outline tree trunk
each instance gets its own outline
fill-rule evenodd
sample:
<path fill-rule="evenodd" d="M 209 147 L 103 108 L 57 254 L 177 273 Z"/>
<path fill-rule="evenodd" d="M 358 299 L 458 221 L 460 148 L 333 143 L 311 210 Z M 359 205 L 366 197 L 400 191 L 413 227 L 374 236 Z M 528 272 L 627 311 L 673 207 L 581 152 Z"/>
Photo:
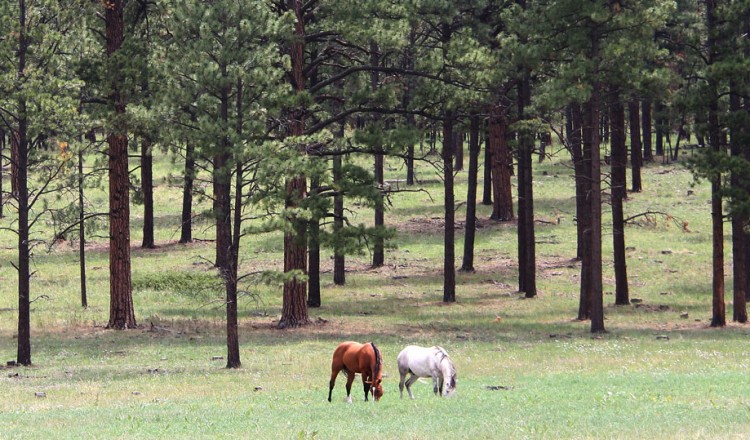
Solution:
<path fill-rule="evenodd" d="M 320 220 L 315 216 L 309 220 L 308 253 L 308 284 L 307 303 L 308 307 L 321 307 L 320 269 L 320 244 L 319 240 L 320 232 Z M 317 191 L 319 185 L 316 178 L 311 179 L 310 188 L 313 192 Z"/>
<path fill-rule="evenodd" d="M 6 132 L 0 127 L 0 219 L 4 218 L 4 202 L 3 195 L 4 197 L 3 188 L 4 178 L 3 155 L 5 147 Z"/>
<path fill-rule="evenodd" d="M 602 224 L 601 207 L 601 175 L 599 131 L 598 126 L 600 110 L 600 85 L 595 82 L 589 103 L 591 120 L 591 146 L 590 179 L 591 183 L 590 194 L 590 219 L 589 228 L 590 250 L 589 248 L 591 263 L 590 267 L 591 321 L 591 332 L 596 333 L 605 331 L 604 325 L 602 275 L 602 245 L 601 228 Z M 598 41 L 594 38 L 594 59 L 598 59 Z"/>
<path fill-rule="evenodd" d="M 655 154 L 658 156 L 664 156 L 664 137 L 665 131 L 664 118 L 663 114 L 665 110 L 665 106 L 661 101 L 657 101 L 654 105 L 654 109 L 655 133 L 656 140 L 655 147 Z"/>
<path fill-rule="evenodd" d="M 724 253 L 723 244 L 724 240 L 723 225 L 723 206 L 721 192 L 721 175 L 717 172 L 711 179 L 712 236 L 713 244 L 712 248 L 713 274 L 712 288 L 713 296 L 712 318 L 711 327 L 726 326 L 724 292 Z M 709 143 L 717 156 L 722 153 L 721 130 L 718 117 L 719 107 L 718 86 L 713 78 L 709 77 L 708 84 L 709 92 L 708 115 L 708 123 Z M 715 9 L 717 5 L 717 0 L 706 0 L 706 7 L 708 62 L 709 66 L 713 65 L 717 60 L 716 25 Z"/>
<path fill-rule="evenodd" d="M 344 225 L 344 196 L 340 191 L 334 197 L 334 214 L 333 229 L 334 237 L 339 238 Z M 339 245 L 334 245 L 334 263 L 333 280 L 335 285 L 344 285 L 346 281 L 345 276 L 345 256 Z M 336 154 L 333 159 L 333 178 L 335 187 L 339 187 L 342 179 L 342 159 L 340 154 Z M 335 135 L 339 140 L 343 138 L 346 123 L 342 122 L 340 129 Z"/>
<path fill-rule="evenodd" d="M 473 272 L 474 251 L 474 247 L 476 227 L 476 208 L 477 186 L 478 162 L 480 149 L 479 138 L 479 119 L 477 115 L 472 115 L 470 125 L 469 152 L 468 188 L 467 190 L 466 215 L 464 245 L 464 252 L 461 270 Z"/>
<path fill-rule="evenodd" d="M 627 150 L 625 128 L 625 114 L 618 88 L 610 85 L 611 162 L 611 184 L 610 199 L 612 207 L 613 240 L 615 283 L 615 305 L 626 305 L 630 304 L 625 251 L 624 216 L 623 200 L 627 197 L 626 184 Z M 631 124 L 634 116 L 631 111 Z M 634 138 L 639 139 L 637 131 Z M 634 136 L 631 132 L 631 142 Z"/>
<path fill-rule="evenodd" d="M 11 179 L 17 179 L 14 193 L 18 208 L 18 315 L 17 338 L 17 353 L 16 362 L 20 365 L 31 366 L 30 303 L 30 279 L 29 212 L 28 170 L 29 162 L 27 104 L 25 96 L 21 95 L 17 100 L 18 112 L 18 129 L 15 134 L 16 138 L 11 144 L 16 146 L 16 157 L 12 159 L 16 173 Z M 18 65 L 17 78 L 23 79 L 26 68 L 26 56 L 29 44 L 26 32 L 26 5 L 25 0 L 19 0 L 19 21 L 18 50 L 16 54 L 18 58 Z"/>
<path fill-rule="evenodd" d="M 298 327 L 309 323 L 308 312 L 306 300 L 306 282 L 295 275 L 291 280 L 284 283 L 282 313 L 277 327 L 281 328 Z M 306 82 L 304 66 L 305 24 L 302 6 L 302 0 L 289 0 L 296 19 L 294 35 L 295 37 L 290 44 L 291 79 L 292 87 L 296 94 L 302 94 L 306 87 Z M 300 218 L 292 217 L 288 219 L 292 226 L 292 230 L 284 234 L 284 272 L 288 274 L 294 271 L 306 275 L 307 254 L 306 250 L 305 227 L 304 223 Z M 307 180 L 305 175 L 299 175 L 288 179 L 286 187 L 286 196 L 285 207 L 289 210 L 298 207 L 300 202 L 307 196 Z M 305 110 L 300 108 L 289 110 L 289 136 L 294 137 L 300 137 L 304 135 L 305 117 Z M 300 155 L 306 154 L 302 145 Z"/>
<path fill-rule="evenodd" d="M 461 131 L 455 131 L 454 134 L 455 141 L 454 144 L 454 154 L 455 158 L 454 165 L 454 172 L 458 172 L 463 170 L 464 154 L 464 150 L 463 146 L 464 140 L 464 133 Z"/>
<path fill-rule="evenodd" d="M 537 296 L 536 281 L 535 236 L 533 192 L 532 157 L 534 142 L 534 135 L 522 129 L 519 134 L 518 196 L 519 200 L 518 207 L 519 212 L 518 225 L 519 269 L 519 291 L 525 292 L 525 298 L 531 298 Z M 526 119 L 526 108 L 531 102 L 530 80 L 527 74 L 520 83 L 518 102 L 518 115 L 521 120 Z"/>
<path fill-rule="evenodd" d="M 572 142 L 576 179 L 576 211 L 577 219 L 578 247 L 581 263 L 580 287 L 578 320 L 588 320 L 591 316 L 591 237 L 590 215 L 591 211 L 591 137 L 592 131 L 591 126 L 590 105 L 585 105 L 583 112 L 579 104 L 571 104 L 574 137 Z"/>
<path fill-rule="evenodd" d="M 128 139 L 125 127 L 118 123 L 107 136 L 109 165 L 109 213 L 110 245 L 110 311 L 108 328 L 119 329 L 136 328 L 136 323 L 133 304 L 131 281 L 129 182 L 128 155 Z M 123 0 L 112 0 L 105 5 L 106 49 L 108 58 L 114 62 L 116 53 L 120 50 L 124 40 L 124 18 L 123 14 L 124 4 Z M 116 118 L 125 116 L 127 104 L 121 90 L 123 79 L 118 73 L 112 79 L 110 98 Z M 115 71 L 122 72 L 121 68 Z"/>
<path fill-rule="evenodd" d="M 379 144 L 373 145 L 374 155 L 374 171 L 375 183 L 382 192 L 384 189 L 384 155 L 382 151 L 382 145 Z M 374 237 L 372 267 L 381 267 L 384 263 L 384 240 L 383 235 L 379 234 Z M 384 228 L 384 201 L 382 193 L 377 199 L 375 204 L 374 221 L 374 227 L 379 228 Z M 379 66 L 380 62 L 378 45 L 373 42 L 370 45 L 370 62 L 372 66 Z M 372 93 L 376 94 L 379 88 L 379 73 L 373 69 L 370 77 Z M 376 125 L 380 122 L 378 116 L 374 116 L 374 122 Z"/>
<path fill-rule="evenodd" d="M 446 111 L 445 118 L 443 125 L 443 143 L 442 154 L 444 186 L 444 216 L 445 220 L 444 233 L 444 277 L 443 302 L 456 302 L 455 287 L 455 214 L 454 191 L 453 160 L 453 130 L 454 116 L 452 111 Z"/>
<path fill-rule="evenodd" d="M 19 136 L 18 133 L 13 133 L 11 130 L 10 137 L 10 157 L 11 161 L 10 165 L 11 177 L 11 196 L 17 196 L 20 177 L 19 176 L 19 149 L 18 140 Z"/>
<path fill-rule="evenodd" d="M 182 200 L 181 223 L 181 235 L 179 241 L 181 244 L 192 242 L 192 197 L 193 185 L 195 177 L 195 168 L 194 145 L 191 140 L 186 146 L 186 153 L 184 169 L 184 178 Z"/>
<path fill-rule="evenodd" d="M 231 244 L 231 215 L 230 182 L 231 176 L 229 159 L 230 143 L 229 139 L 225 134 L 220 141 L 219 149 L 213 155 L 213 215 L 216 226 L 216 255 L 215 266 L 221 270 L 225 270 L 229 265 L 229 255 Z M 219 116 L 226 127 L 229 123 L 229 112 L 231 85 L 228 84 L 228 72 L 226 66 L 221 66 L 221 74 L 224 85 L 220 92 L 220 101 Z"/>
<path fill-rule="evenodd" d="M 78 156 L 78 185 L 79 221 L 79 260 L 80 276 L 81 298 L 81 304 L 84 309 L 88 307 L 87 299 L 86 264 L 85 241 L 85 224 L 84 220 L 85 216 L 84 193 L 83 154 L 83 149 L 79 147 Z"/>
<path fill-rule="evenodd" d="M 491 160 L 491 180 L 493 191 L 493 212 L 490 218 L 499 221 L 510 221 L 514 219 L 512 198 L 510 169 L 511 163 L 511 156 L 507 141 L 507 132 L 508 122 L 506 118 L 507 108 L 500 105 L 491 107 L 489 119 L 488 149 Z"/>
<path fill-rule="evenodd" d="M 486 133 L 485 142 L 485 149 L 483 171 L 483 190 L 482 205 L 488 206 L 493 204 L 492 194 L 493 188 L 492 169 L 493 163 L 491 153 L 490 137 L 488 132 Z"/>
<path fill-rule="evenodd" d="M 642 151 L 640 129 L 639 101 L 635 99 L 631 99 L 628 103 L 628 108 L 630 128 L 631 158 L 632 182 L 632 192 L 642 192 L 641 169 L 643 161 L 642 156 Z"/>
<path fill-rule="evenodd" d="M 142 140 L 141 163 L 141 177 L 144 202 L 144 215 L 142 248 L 148 248 L 150 249 L 155 247 L 154 232 L 154 210 L 153 187 L 153 158 L 151 150 L 152 142 L 149 136 L 144 136 Z"/>
<path fill-rule="evenodd" d="M 242 210 L 243 164 L 237 163 L 235 173 L 235 187 L 234 222 L 229 221 L 221 227 L 229 228 L 230 241 L 231 245 L 228 253 L 227 266 L 224 270 L 226 297 L 227 364 L 225 368 L 241 368 L 239 345 L 238 312 L 238 279 L 239 249 L 241 237 Z M 241 86 L 238 93 L 238 130 L 241 130 Z M 227 210 L 232 211 L 230 205 Z"/>
<path fill-rule="evenodd" d="M 642 127 L 642 137 L 643 157 L 646 162 L 653 162 L 652 141 L 652 128 L 651 103 L 650 99 L 644 99 L 642 102 L 642 111 L 641 115 Z"/>

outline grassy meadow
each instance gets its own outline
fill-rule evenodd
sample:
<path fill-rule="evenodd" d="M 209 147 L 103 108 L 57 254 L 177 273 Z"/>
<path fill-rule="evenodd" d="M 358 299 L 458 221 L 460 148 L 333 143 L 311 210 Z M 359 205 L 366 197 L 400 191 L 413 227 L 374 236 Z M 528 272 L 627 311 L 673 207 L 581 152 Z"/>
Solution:
<path fill-rule="evenodd" d="M 90 308 L 80 308 L 77 243 L 63 241 L 49 252 L 42 246 L 35 248 L 32 267 L 32 367 L 5 367 L 6 361 L 15 360 L 17 311 L 14 235 L 0 230 L 0 427 L 0 439 L 95 438 L 374 438 L 378 439 L 519 438 L 745 438 L 750 430 L 750 326 L 731 324 L 722 329 L 711 329 L 710 192 L 706 182 L 693 185 L 690 173 L 679 164 L 648 164 L 643 173 L 644 192 L 628 195 L 626 217 L 649 211 L 660 213 L 636 218 L 626 229 L 631 297 L 642 301 L 629 306 L 614 306 L 610 216 L 605 204 L 604 232 L 606 334 L 591 336 L 588 322 L 577 322 L 579 265 L 575 257 L 574 187 L 568 155 L 564 151 L 534 168 L 539 297 L 525 300 L 516 290 L 516 226 L 488 221 L 490 207 L 480 205 L 474 273 L 458 273 L 456 304 L 442 304 L 442 194 L 440 178 L 428 164 L 421 164 L 417 174 L 425 191 L 394 194 L 385 221 L 397 229 L 396 248 L 387 250 L 385 268 L 370 269 L 368 255 L 347 257 L 347 285 L 332 285 L 330 250 L 322 252 L 322 308 L 310 310 L 312 326 L 282 331 L 273 328 L 282 308 L 280 286 L 245 285 L 240 307 L 241 370 L 226 370 L 222 292 L 209 261 L 214 256 L 211 223 L 204 219 L 194 226 L 195 243 L 179 246 L 180 183 L 168 178 L 176 167 L 166 155 L 156 157 L 156 250 L 140 250 L 142 207 L 132 206 L 132 272 L 138 329 L 120 332 L 103 329 L 108 319 L 108 260 L 106 230 L 98 231 L 87 245 Z M 339 341 L 376 341 L 385 359 L 384 397 L 379 403 L 365 402 L 359 377 L 352 388 L 353 404 L 345 404 L 344 378 L 338 377 L 332 404 L 327 401 L 331 354 Z M 458 369 L 457 394 L 450 399 L 434 398 L 429 379 L 414 384 L 415 400 L 399 399 L 396 357 L 402 346 L 413 343 L 446 347 Z M 279 233 L 245 238 L 241 251 L 241 272 L 282 268 L 282 241 Z M 388 160 L 386 179 L 403 179 L 406 173 L 399 159 Z M 458 208 L 457 265 L 461 265 L 464 203 Z M 372 212 L 350 205 L 353 223 L 371 222 Z M 466 201 L 466 173 L 457 175 L 456 201 Z M 105 207 L 106 194 L 89 188 L 91 202 Z M 731 278 L 727 279 L 727 316 L 731 320 Z M 43 226 L 38 238 L 50 237 L 49 227 Z"/>

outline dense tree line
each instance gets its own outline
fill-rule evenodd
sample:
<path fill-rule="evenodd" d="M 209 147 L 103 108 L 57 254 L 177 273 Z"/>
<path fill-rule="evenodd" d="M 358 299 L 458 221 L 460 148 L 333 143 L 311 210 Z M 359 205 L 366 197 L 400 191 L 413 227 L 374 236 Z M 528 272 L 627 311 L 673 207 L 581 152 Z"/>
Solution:
<path fill-rule="evenodd" d="M 602 196 L 607 191 L 611 202 L 616 304 L 629 304 L 623 201 L 628 197 L 627 166 L 631 166 L 631 192 L 645 188 L 639 169 L 651 160 L 679 160 L 679 150 L 693 132 L 704 149 L 690 162 L 696 176 L 712 182 L 714 326 L 725 325 L 723 221 L 731 216 L 735 321 L 746 322 L 749 200 L 748 79 L 750 3 L 739 0 L 483 0 L 402 2 L 334 0 L 223 0 L 200 2 L 174 0 L 40 1 L 11 0 L 0 5 L 0 218 L 12 211 L 13 221 L 1 224 L 18 235 L 18 364 L 30 365 L 30 246 L 38 219 L 50 214 L 44 197 L 77 184 L 79 198 L 71 202 L 79 232 L 84 243 L 84 222 L 98 215 L 84 205 L 83 155 L 98 155 L 108 175 L 110 250 L 110 329 L 137 327 L 130 278 L 130 198 L 144 205 L 143 247 L 154 247 L 152 159 L 153 149 L 162 149 L 184 160 L 181 243 L 191 242 L 193 196 L 210 198 L 216 248 L 213 262 L 226 287 L 227 367 L 240 367 L 237 318 L 241 238 L 250 231 L 284 231 L 284 270 L 272 278 L 284 284 L 280 328 L 308 325 L 308 307 L 320 307 L 320 252 L 327 247 L 335 254 L 334 283 L 345 284 L 345 255 L 369 246 L 374 267 L 386 264 L 389 232 L 385 200 L 395 194 L 383 179 L 385 157 L 404 159 L 406 185 L 418 185 L 414 161 L 432 161 L 444 185 L 444 302 L 456 302 L 455 175 L 468 172 L 467 214 L 462 270 L 472 271 L 479 169 L 485 170 L 482 203 L 493 205 L 492 220 L 518 222 L 518 289 L 527 297 L 537 296 L 533 172 L 534 155 L 543 161 L 553 131 L 567 151 L 574 166 L 578 244 L 574 256 L 582 261 L 578 319 L 591 321 L 591 332 L 605 331 L 602 283 Z M 373 228 L 350 223 L 344 205 L 356 201 L 373 209 Z M 140 144 L 138 177 L 128 168 L 128 156 Z M 63 176 L 78 156 L 77 182 Z M 468 135 L 469 169 L 463 170 L 464 134 Z M 371 156 L 371 170 L 350 157 Z M 519 181 L 514 200 L 510 185 L 512 172 Z M 211 185 L 194 185 L 208 174 Z M 81 246 L 82 279 L 85 275 L 84 250 Z M 430 152 L 414 148 L 426 142 Z"/>

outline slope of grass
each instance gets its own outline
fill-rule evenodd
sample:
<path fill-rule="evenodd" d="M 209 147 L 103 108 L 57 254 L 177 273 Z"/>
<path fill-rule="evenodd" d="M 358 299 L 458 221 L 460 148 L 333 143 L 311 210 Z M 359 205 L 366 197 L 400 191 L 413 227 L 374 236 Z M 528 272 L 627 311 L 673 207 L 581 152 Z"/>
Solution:
<path fill-rule="evenodd" d="M 88 244 L 89 309 L 80 309 L 77 256 L 72 242 L 57 245 L 50 254 L 37 247 L 34 257 L 32 328 L 34 367 L 4 367 L 1 372 L 0 438 L 582 438 L 738 438 L 750 429 L 750 383 L 745 379 L 750 353 L 746 344 L 750 327 L 732 324 L 723 329 L 708 329 L 711 305 L 709 188 L 704 184 L 692 186 L 690 174 L 678 165 L 651 165 L 644 170 L 644 192 L 628 196 L 626 216 L 654 212 L 634 219 L 626 230 L 631 295 L 642 302 L 629 306 L 614 306 L 609 217 L 605 206 L 604 229 L 606 334 L 591 337 L 586 322 L 576 322 L 579 268 L 575 255 L 574 196 L 569 164 L 561 157 L 535 166 L 539 298 L 524 300 L 516 291 L 516 225 L 489 222 L 489 207 L 481 206 L 474 273 L 458 273 L 457 304 L 442 304 L 442 187 L 426 164 L 418 170 L 426 192 L 395 193 L 386 221 L 398 229 L 397 247 L 387 252 L 387 267 L 370 270 L 367 255 L 348 257 L 347 286 L 332 286 L 330 252 L 323 252 L 323 307 L 310 310 L 312 326 L 279 332 L 272 327 L 282 307 L 279 287 L 248 283 L 240 305 L 241 370 L 226 370 L 222 290 L 208 261 L 213 255 L 212 231 L 205 221 L 194 229 L 199 242 L 178 246 L 179 190 L 162 179 L 157 190 L 157 250 L 138 250 L 140 207 L 134 207 L 133 258 L 134 299 L 140 328 L 120 333 L 103 329 L 108 315 L 108 268 L 106 242 L 99 237 Z M 332 404 L 327 402 L 331 353 L 338 342 L 348 339 L 377 342 L 385 357 L 385 396 L 379 403 L 364 404 L 359 378 L 353 387 L 354 405 L 345 405 L 344 378 L 338 377 Z M 395 360 L 400 348 L 409 343 L 444 345 L 456 363 L 458 371 L 458 395 L 450 399 L 433 398 L 428 380 L 414 384 L 416 400 L 400 400 Z M 14 237 L 5 231 L 0 232 L 0 351 L 3 361 L 15 358 L 16 284 L 13 267 Z M 246 238 L 242 248 L 242 271 L 281 268 L 281 238 L 277 233 Z M 392 160 L 385 179 L 403 179 L 400 161 Z M 370 223 L 372 213 L 355 209 L 351 221 Z M 465 174 L 458 175 L 457 200 L 465 199 Z M 165 177 L 172 165 L 162 158 L 155 168 Z M 464 249 L 459 228 L 458 259 Z M 456 216 L 462 221 L 465 212 L 462 204 Z"/>

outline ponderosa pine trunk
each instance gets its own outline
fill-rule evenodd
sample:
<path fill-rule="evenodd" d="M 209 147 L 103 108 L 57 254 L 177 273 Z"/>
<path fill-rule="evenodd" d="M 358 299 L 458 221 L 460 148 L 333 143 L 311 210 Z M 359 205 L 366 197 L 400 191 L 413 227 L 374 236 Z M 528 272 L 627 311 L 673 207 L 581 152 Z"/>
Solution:
<path fill-rule="evenodd" d="M 654 105 L 655 138 L 655 155 L 660 156 L 664 156 L 664 145 L 665 129 L 664 116 L 665 106 L 661 101 L 657 101 Z"/>
<path fill-rule="evenodd" d="M 30 366 L 31 362 L 30 305 L 30 272 L 29 219 L 28 162 L 29 155 L 27 105 L 26 98 L 22 93 L 17 100 L 18 121 L 17 132 L 10 137 L 15 135 L 16 155 L 15 163 L 18 182 L 16 187 L 15 196 L 18 208 L 18 263 L 17 267 L 18 279 L 18 304 L 17 349 L 16 364 Z M 19 0 L 19 26 L 17 58 L 18 63 L 17 78 L 20 82 L 24 78 L 26 66 L 26 57 L 30 43 L 26 32 L 27 28 L 26 4 L 25 0 Z"/>
<path fill-rule="evenodd" d="M 468 181 L 466 208 L 466 214 L 464 244 L 464 252 L 461 270 L 472 272 L 474 271 L 473 263 L 474 259 L 474 247 L 476 228 L 476 202 L 477 194 L 478 164 L 480 148 L 479 139 L 479 117 L 473 114 L 470 121 L 469 146 L 469 158 Z"/>
<path fill-rule="evenodd" d="M 591 254 L 590 250 L 591 242 L 590 237 L 591 229 L 590 225 L 591 199 L 591 147 L 590 106 L 585 104 L 582 110 L 580 103 L 573 103 L 571 107 L 573 130 L 573 137 L 571 142 L 576 178 L 576 206 L 578 245 L 578 253 L 581 263 L 578 320 L 588 320 L 591 316 Z"/>
<path fill-rule="evenodd" d="M 745 232 L 745 226 L 748 222 L 748 217 L 740 209 L 732 214 L 731 222 L 732 232 L 733 289 L 733 321 L 743 323 L 748 321 L 746 301 L 747 275 L 748 270 L 746 256 L 747 238 Z M 745 155 L 743 150 L 742 139 L 747 140 L 747 129 L 734 124 L 730 125 L 731 156 L 743 160 Z M 747 194 L 750 188 L 745 177 L 738 171 L 732 171 L 730 179 L 730 184 L 733 189 Z M 730 111 L 734 116 L 742 111 L 740 99 L 736 85 L 733 81 L 730 86 Z"/>
<path fill-rule="evenodd" d="M 150 249 L 155 247 L 154 230 L 154 209 L 153 186 L 153 158 L 151 150 L 152 144 L 152 139 L 148 136 L 144 136 L 142 140 L 141 161 L 141 179 L 144 205 L 143 238 L 141 247 Z"/>
<path fill-rule="evenodd" d="M 492 107 L 490 111 L 488 126 L 489 133 L 488 140 L 488 149 L 491 161 L 491 180 L 493 191 L 493 211 L 490 218 L 499 221 L 510 221 L 514 219 L 510 169 L 511 165 L 511 155 L 507 140 L 508 121 L 506 116 L 507 107 L 498 104 Z"/>
<path fill-rule="evenodd" d="M 642 187 L 641 170 L 643 162 L 640 129 L 640 122 L 639 101 L 636 99 L 631 99 L 628 103 L 628 112 L 630 128 L 631 158 L 631 169 L 632 183 L 631 190 L 634 192 L 642 192 Z"/>
<path fill-rule="evenodd" d="M 650 99 L 644 99 L 641 106 L 642 136 L 643 157 L 646 162 L 653 162 L 652 139 L 652 124 L 651 101 Z"/>
<path fill-rule="evenodd" d="M 534 144 L 534 138 L 532 134 L 523 130 L 518 133 L 519 156 L 518 195 L 519 200 L 518 207 L 519 214 L 518 219 L 519 274 L 519 291 L 525 292 L 525 298 L 532 298 L 537 295 L 536 282 L 535 237 L 533 191 L 532 156 Z M 526 119 L 526 108 L 531 102 L 530 80 L 528 74 L 519 82 L 518 113 L 520 120 Z"/>
<path fill-rule="evenodd" d="M 179 243 L 188 243 L 192 242 L 192 207 L 193 187 L 195 176 L 195 163 L 194 152 L 195 148 L 193 142 L 189 141 L 186 146 L 185 154 L 184 177 L 182 196 L 181 225 L 181 233 Z"/>
<path fill-rule="evenodd" d="M 485 142 L 485 149 L 483 169 L 483 190 L 482 205 L 488 206 L 493 204 L 492 191 L 493 191 L 492 168 L 492 161 L 490 139 L 489 133 L 486 131 Z"/>
<path fill-rule="evenodd" d="M 79 237 L 79 261 L 80 277 L 81 299 L 81 305 L 84 309 L 88 307 L 87 294 L 86 260 L 85 245 L 85 211 L 84 196 L 83 149 L 79 147 L 78 156 L 78 197 L 79 217 L 78 221 Z"/>
<path fill-rule="evenodd" d="M 463 170 L 464 154 L 464 150 L 463 146 L 464 140 L 464 133 L 461 131 L 454 131 L 454 136 L 455 140 L 453 146 L 454 144 L 454 172 L 458 172 Z"/>
<path fill-rule="evenodd" d="M 306 80 L 304 66 L 305 32 L 305 19 L 302 0 L 288 0 L 288 5 L 294 14 L 295 20 L 294 38 L 290 44 L 289 51 L 291 66 L 290 76 L 292 88 L 297 95 L 304 93 L 306 86 Z M 308 324 L 309 320 L 306 299 L 307 282 L 295 276 L 291 280 L 284 282 L 282 314 L 278 324 L 279 328 L 299 327 Z M 292 226 L 292 230 L 284 233 L 284 273 L 299 272 L 303 275 L 307 274 L 306 230 L 304 222 L 300 218 L 292 217 L 288 219 Z M 285 207 L 290 210 L 295 209 L 306 196 L 307 192 L 307 180 L 305 175 L 298 175 L 288 179 L 286 186 L 286 194 Z M 299 137 L 304 136 L 305 112 L 303 108 L 288 109 L 289 131 L 289 137 Z M 305 154 L 304 147 L 300 146 L 300 155 Z"/>
<path fill-rule="evenodd" d="M 374 171 L 375 183 L 382 192 L 384 189 L 384 157 L 382 145 L 379 142 L 373 146 L 374 153 Z M 384 263 L 384 256 L 385 252 L 384 239 L 380 233 L 374 237 L 372 267 L 381 267 Z M 379 228 L 384 227 L 384 202 L 383 193 L 376 198 L 374 213 L 374 227 Z M 378 45 L 373 42 L 370 45 L 370 62 L 372 66 L 379 66 L 380 61 Z M 373 70 L 370 75 L 371 87 L 373 94 L 376 94 L 379 88 L 379 71 Z M 379 116 L 375 116 L 373 121 L 377 126 L 380 121 Z"/>
<path fill-rule="evenodd" d="M 3 200 L 4 192 L 3 194 L 4 172 L 4 165 L 3 154 L 5 149 L 6 139 L 6 132 L 0 127 L 0 219 L 4 218 L 4 205 Z"/>
<path fill-rule="evenodd" d="M 624 214 L 623 201 L 627 198 L 626 185 L 627 149 L 625 127 L 625 114 L 619 91 L 616 86 L 610 86 L 610 104 L 609 108 L 611 133 L 611 182 L 610 199 L 612 207 L 613 242 L 615 282 L 615 305 L 626 305 L 630 304 L 625 251 Z M 638 133 L 634 136 L 638 139 Z"/>
<path fill-rule="evenodd" d="M 308 239 L 308 284 L 307 303 L 308 307 L 321 307 L 320 266 L 320 220 L 314 217 L 309 220 Z M 317 179 L 313 178 L 310 184 L 310 191 L 313 192 L 317 191 L 319 186 Z"/>
<path fill-rule="evenodd" d="M 108 328 L 117 329 L 128 329 L 136 327 L 131 284 L 130 235 L 129 179 L 128 156 L 128 138 L 125 127 L 118 122 L 107 136 L 109 168 L 109 202 L 110 262 L 110 310 Z M 111 0 L 105 4 L 105 21 L 106 53 L 111 62 L 120 57 L 118 55 L 124 41 L 124 0 Z M 120 77 L 124 70 L 114 67 L 115 74 L 112 78 L 110 100 L 115 118 L 124 118 L 127 103 L 121 90 L 125 78 Z"/>
<path fill-rule="evenodd" d="M 724 282 L 724 251 L 723 244 L 724 240 L 723 225 L 723 205 L 721 193 L 721 177 L 718 172 L 711 178 L 712 238 L 712 286 L 713 298 L 711 327 L 726 326 L 724 293 L 725 289 Z M 718 86 L 715 79 L 709 77 L 708 82 L 709 95 L 708 110 L 708 126 L 709 142 L 714 153 L 718 156 L 723 151 L 721 129 L 718 117 L 719 107 Z M 717 0 L 706 0 L 706 7 L 708 63 L 710 67 L 717 61 L 716 22 L 715 9 L 717 5 Z"/>
<path fill-rule="evenodd" d="M 444 188 L 444 217 L 445 221 L 444 230 L 444 277 L 443 302 L 456 302 L 455 287 L 455 212 L 454 189 L 453 160 L 453 140 L 455 139 L 453 133 L 454 115 L 452 111 L 446 111 L 443 126 L 443 142 L 442 153 Z"/>
<path fill-rule="evenodd" d="M 588 236 L 590 243 L 589 249 L 590 257 L 590 281 L 591 333 L 605 332 L 604 321 L 602 276 L 602 243 L 601 228 L 602 224 L 601 195 L 601 164 L 599 130 L 598 125 L 600 116 L 600 101 L 601 85 L 595 82 L 590 100 L 588 104 L 590 108 L 589 113 L 591 119 L 590 126 L 591 151 L 590 170 L 590 219 Z M 592 59 L 598 59 L 598 39 L 593 37 L 594 49 Z"/>
<path fill-rule="evenodd" d="M 230 248 L 228 252 L 227 265 L 224 271 L 226 299 L 226 324 L 227 360 L 226 369 L 241 368 L 239 344 L 238 311 L 238 279 L 239 250 L 241 235 L 242 211 L 243 164 L 237 163 L 235 171 L 235 182 L 234 221 L 228 221 L 229 224 L 221 226 L 230 228 Z M 241 115 L 241 86 L 238 95 L 238 116 Z M 238 122 L 238 130 L 241 130 L 241 122 Z M 231 201 L 228 209 L 231 211 Z"/>
<path fill-rule="evenodd" d="M 344 226 L 344 196 L 339 190 L 334 196 L 333 206 L 334 212 L 333 228 L 334 236 L 338 237 Z M 346 281 L 345 270 L 345 255 L 339 246 L 334 246 L 334 258 L 333 281 L 335 285 L 344 285 Z M 340 154 L 336 154 L 333 159 L 333 178 L 335 187 L 340 187 L 340 183 L 342 179 L 342 159 Z M 335 134 L 339 141 L 344 137 L 345 122 L 342 122 L 339 129 Z"/>

